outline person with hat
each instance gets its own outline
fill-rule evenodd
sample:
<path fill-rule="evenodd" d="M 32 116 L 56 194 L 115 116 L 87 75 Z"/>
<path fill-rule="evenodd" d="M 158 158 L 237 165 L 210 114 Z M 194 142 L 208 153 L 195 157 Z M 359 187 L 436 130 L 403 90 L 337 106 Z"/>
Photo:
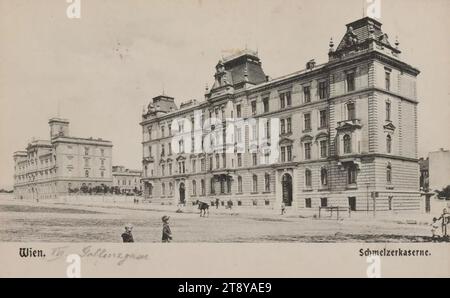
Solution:
<path fill-rule="evenodd" d="M 168 222 L 170 217 L 169 217 L 165 215 L 162 218 L 163 225 L 162 236 L 162 242 L 170 242 L 172 239 L 172 233 Z"/>
<path fill-rule="evenodd" d="M 126 224 L 125 227 L 125 231 L 121 236 L 122 238 L 124 243 L 127 242 L 134 242 L 133 236 L 132 233 L 133 226 L 130 224 Z"/>

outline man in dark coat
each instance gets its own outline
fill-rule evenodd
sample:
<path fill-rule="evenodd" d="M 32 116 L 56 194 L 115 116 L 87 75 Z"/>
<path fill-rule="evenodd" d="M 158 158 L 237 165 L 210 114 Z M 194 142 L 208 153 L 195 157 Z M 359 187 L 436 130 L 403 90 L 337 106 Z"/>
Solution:
<path fill-rule="evenodd" d="M 123 240 L 124 244 L 126 242 L 134 242 L 134 241 L 132 233 L 132 228 L 133 228 L 131 224 L 127 224 L 125 227 L 125 231 L 121 236 Z"/>
<path fill-rule="evenodd" d="M 163 216 L 162 219 L 163 224 L 162 235 L 162 242 L 167 243 L 165 242 L 169 242 L 172 240 L 172 236 L 171 229 L 170 229 L 168 221 L 169 221 L 169 217 L 167 216 Z"/>

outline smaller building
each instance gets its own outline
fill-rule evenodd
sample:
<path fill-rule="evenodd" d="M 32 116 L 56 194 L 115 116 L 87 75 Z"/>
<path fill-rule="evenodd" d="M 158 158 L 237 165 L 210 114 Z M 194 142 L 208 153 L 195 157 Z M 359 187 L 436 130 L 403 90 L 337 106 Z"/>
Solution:
<path fill-rule="evenodd" d="M 135 170 L 129 169 L 123 166 L 113 166 L 112 169 L 113 183 L 113 187 L 117 190 L 115 191 L 123 194 L 132 193 L 141 193 L 142 189 L 141 181 L 142 171 L 140 170 Z"/>
<path fill-rule="evenodd" d="M 429 152 L 429 185 L 430 191 L 441 190 L 448 185 L 450 185 L 450 150 L 444 150 L 442 147 L 439 151 Z"/>

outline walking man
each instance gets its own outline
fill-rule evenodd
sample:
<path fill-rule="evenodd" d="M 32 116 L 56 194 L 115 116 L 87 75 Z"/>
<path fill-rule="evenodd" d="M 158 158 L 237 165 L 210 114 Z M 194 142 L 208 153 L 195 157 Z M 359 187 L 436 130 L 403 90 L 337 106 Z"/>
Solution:
<path fill-rule="evenodd" d="M 162 217 L 163 226 L 162 235 L 162 242 L 164 243 L 171 242 L 172 238 L 172 236 L 171 229 L 170 229 L 168 221 L 169 221 L 169 217 L 165 215 L 165 216 Z"/>

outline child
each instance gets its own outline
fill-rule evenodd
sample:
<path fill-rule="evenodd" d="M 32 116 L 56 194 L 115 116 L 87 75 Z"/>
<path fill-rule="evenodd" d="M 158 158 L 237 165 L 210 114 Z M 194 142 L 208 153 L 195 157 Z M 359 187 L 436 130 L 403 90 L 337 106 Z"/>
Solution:
<path fill-rule="evenodd" d="M 163 224 L 162 237 L 162 241 L 163 243 L 170 242 L 172 239 L 172 235 L 171 230 L 168 223 L 169 217 L 167 216 L 163 216 L 162 219 Z"/>
<path fill-rule="evenodd" d="M 131 224 L 127 224 L 126 226 L 125 224 L 125 231 L 121 236 L 123 240 L 124 244 L 126 242 L 134 242 L 133 236 L 132 233 L 132 228 L 133 228 Z"/>
<path fill-rule="evenodd" d="M 439 228 L 439 225 L 436 217 L 434 217 L 433 220 L 431 232 L 432 232 L 432 241 L 435 242 L 437 241 L 438 236 L 437 232 Z"/>

